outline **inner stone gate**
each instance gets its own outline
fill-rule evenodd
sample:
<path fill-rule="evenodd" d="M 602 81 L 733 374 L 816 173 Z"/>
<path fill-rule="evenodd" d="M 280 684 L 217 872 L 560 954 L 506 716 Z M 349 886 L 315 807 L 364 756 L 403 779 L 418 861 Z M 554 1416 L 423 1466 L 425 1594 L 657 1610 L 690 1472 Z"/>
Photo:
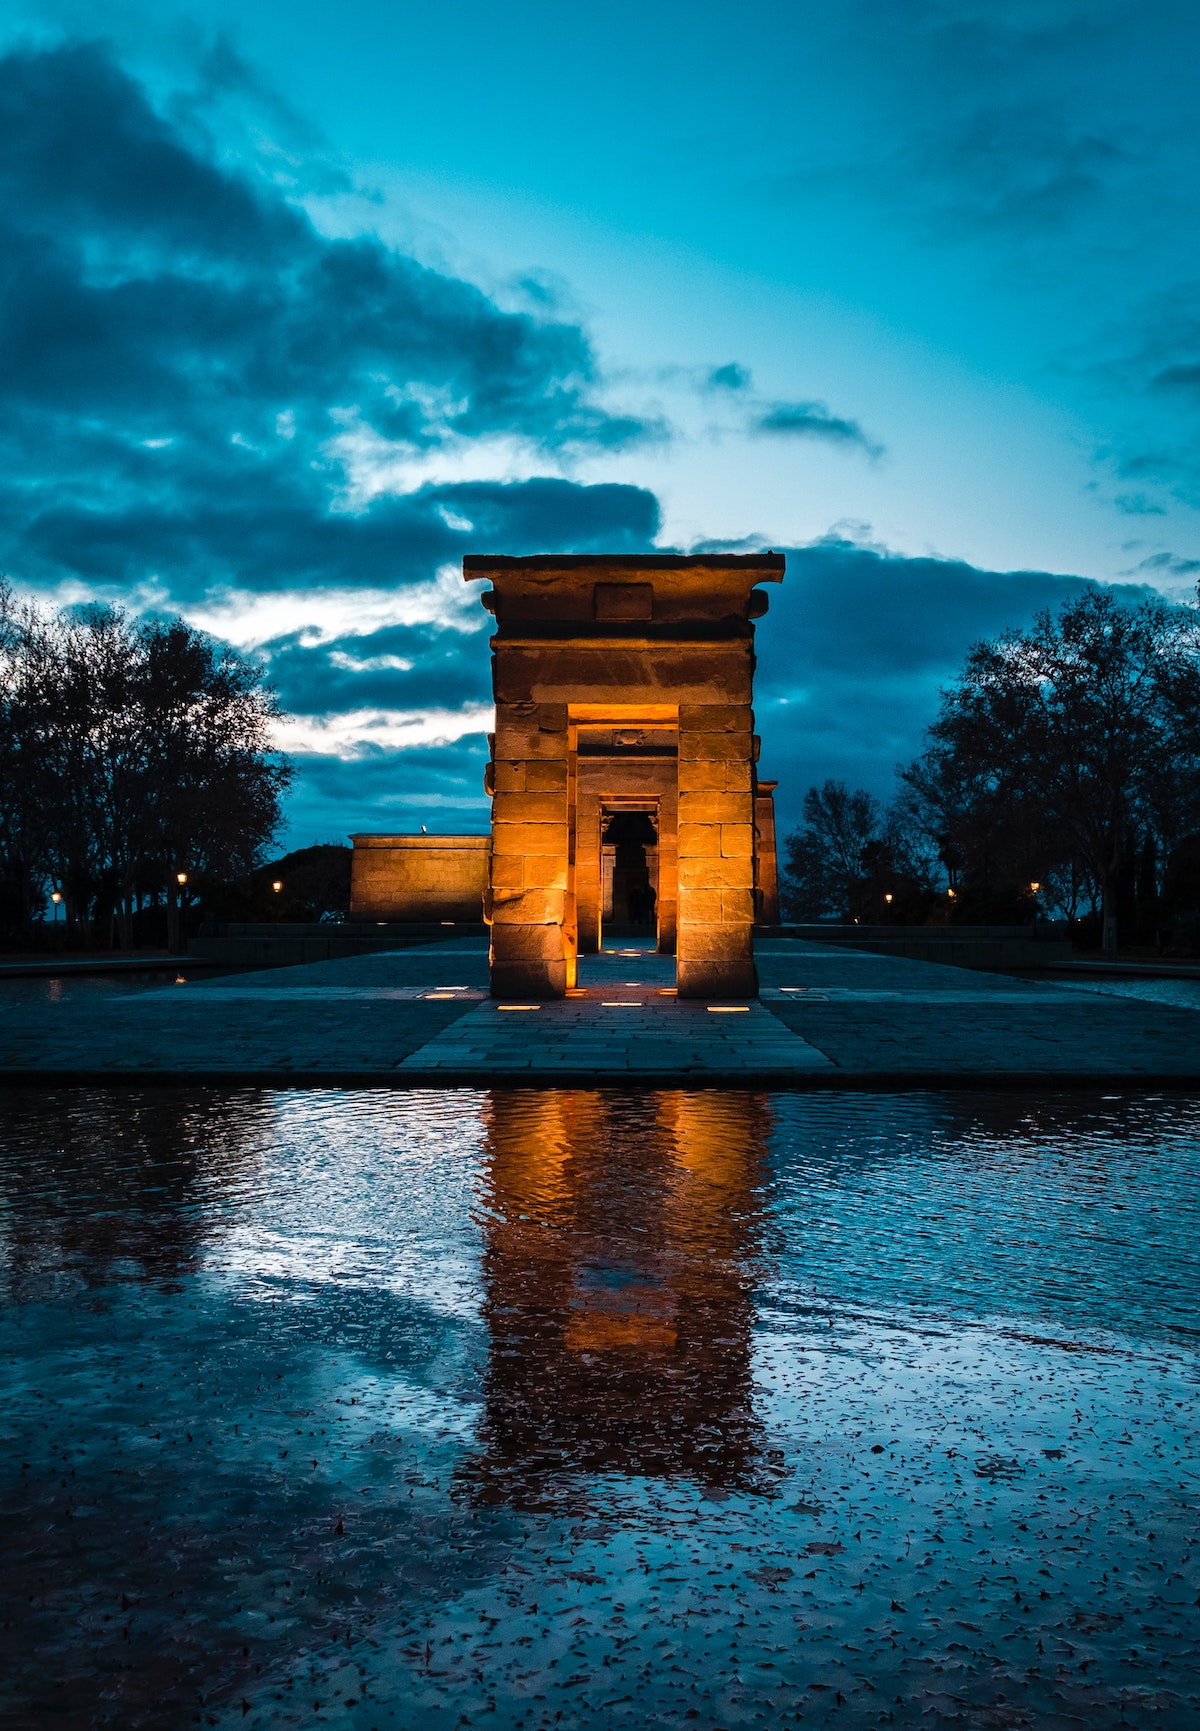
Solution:
<path fill-rule="evenodd" d="M 496 726 L 486 780 L 493 802 L 491 873 L 484 914 L 491 924 L 491 990 L 501 996 L 560 997 L 576 983 L 577 956 L 599 949 L 606 926 L 656 930 L 659 950 L 677 955 L 677 990 L 684 998 L 747 996 L 756 992 L 752 931 L 758 899 L 774 895 L 772 786 L 757 784 L 752 702 L 754 620 L 767 612 L 768 596 L 754 585 L 783 579 L 782 555 L 467 557 L 463 577 L 492 582 L 481 602 L 497 619 L 492 644 Z M 771 836 L 770 882 L 756 882 L 756 797 L 759 834 Z"/>

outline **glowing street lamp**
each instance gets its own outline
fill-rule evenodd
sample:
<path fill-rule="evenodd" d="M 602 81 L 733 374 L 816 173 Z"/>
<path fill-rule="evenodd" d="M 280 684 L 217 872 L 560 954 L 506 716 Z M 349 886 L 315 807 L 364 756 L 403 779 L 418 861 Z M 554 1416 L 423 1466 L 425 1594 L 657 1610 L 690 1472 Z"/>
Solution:
<path fill-rule="evenodd" d="M 890 905 L 893 901 L 893 894 L 890 892 L 886 892 L 884 896 L 885 903 Z"/>
<path fill-rule="evenodd" d="M 275 893 L 281 893 L 283 886 L 282 880 L 274 880 L 271 885 L 272 889 Z"/>
<path fill-rule="evenodd" d="M 176 874 L 176 880 L 181 888 L 187 885 L 188 875 L 186 871 L 181 871 Z"/>
<path fill-rule="evenodd" d="M 1036 895 L 1041 887 L 1039 881 L 1031 881 L 1029 887 L 1032 893 Z"/>

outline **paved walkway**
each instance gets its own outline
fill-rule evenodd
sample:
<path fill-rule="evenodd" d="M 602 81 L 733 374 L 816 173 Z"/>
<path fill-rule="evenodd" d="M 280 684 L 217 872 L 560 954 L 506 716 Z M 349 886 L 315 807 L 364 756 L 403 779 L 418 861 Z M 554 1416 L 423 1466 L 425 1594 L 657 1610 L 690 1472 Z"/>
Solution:
<path fill-rule="evenodd" d="M 586 960 L 577 994 L 557 1003 L 505 1003 L 487 998 L 486 947 L 475 938 L 391 952 L 54 1004 L 0 1001 L 0 1078 L 15 1082 L 211 1079 L 277 1085 L 469 1086 L 484 1083 L 674 1083 L 813 1087 L 923 1087 L 1009 1084 L 1200 1086 L 1200 1011 L 1083 990 L 783 939 L 759 941 L 760 999 L 735 1003 L 680 1002 L 672 992 L 672 960 L 630 949 Z"/>
<path fill-rule="evenodd" d="M 678 1001 L 674 994 L 674 958 L 628 950 L 582 960 L 579 988 L 564 1001 L 542 1004 L 486 1000 L 400 1064 L 401 1073 L 430 1072 L 492 1079 L 529 1073 L 616 1078 L 776 1076 L 786 1078 L 835 1068 L 831 1060 L 756 1002 L 709 1004 Z"/>

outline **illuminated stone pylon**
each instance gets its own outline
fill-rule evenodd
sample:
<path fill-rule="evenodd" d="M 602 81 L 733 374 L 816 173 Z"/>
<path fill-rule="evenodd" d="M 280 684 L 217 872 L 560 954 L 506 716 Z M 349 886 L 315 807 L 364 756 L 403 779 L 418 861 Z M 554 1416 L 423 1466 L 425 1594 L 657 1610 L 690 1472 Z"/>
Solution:
<path fill-rule="evenodd" d="M 754 585 L 783 579 L 782 555 L 468 557 L 463 563 L 466 580 L 491 580 L 482 602 L 497 620 L 492 642 L 496 724 L 487 784 L 494 800 L 490 896 L 492 992 L 500 996 L 557 997 L 575 984 L 577 955 L 600 946 L 611 890 L 603 837 L 616 833 L 613 819 L 648 818 L 658 842 L 642 849 L 659 949 L 677 952 L 677 988 L 682 997 L 742 997 L 756 991 L 752 936 L 755 915 L 756 755 L 752 703 L 754 619 L 766 612 L 768 596 Z"/>

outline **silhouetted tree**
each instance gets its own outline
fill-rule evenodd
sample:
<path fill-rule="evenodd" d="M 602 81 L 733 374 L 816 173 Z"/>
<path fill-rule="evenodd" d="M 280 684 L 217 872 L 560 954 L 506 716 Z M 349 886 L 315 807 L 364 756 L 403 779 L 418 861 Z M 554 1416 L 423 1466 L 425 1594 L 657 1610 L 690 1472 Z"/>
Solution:
<path fill-rule="evenodd" d="M 1200 617 L 1195 610 L 1154 599 L 1129 608 L 1110 592 L 1096 589 L 1066 603 L 1056 615 L 1041 612 L 1030 629 L 974 646 L 958 681 L 945 693 L 924 756 L 901 774 L 919 821 L 961 860 L 965 898 L 1032 909 L 1031 883 L 1090 882 L 1101 903 L 1103 948 L 1115 952 L 1121 885 L 1127 875 L 1132 906 L 1135 854 L 1143 856 L 1138 898 L 1144 905 L 1151 891 L 1144 881 L 1147 861 L 1163 855 L 1200 815 Z"/>
<path fill-rule="evenodd" d="M 69 925 L 85 925 L 92 917 L 114 921 L 126 946 L 131 942 L 134 912 L 148 899 L 175 907 L 178 873 L 232 876 L 251 870 L 280 825 L 280 797 L 290 781 L 290 768 L 271 751 L 271 728 L 279 709 L 258 667 L 178 620 L 131 622 L 120 610 L 96 605 L 51 616 L 16 600 L 7 587 L 0 587 L 0 875 L 8 887 L 7 901 L 27 921 L 37 910 L 50 884 L 62 890 Z"/>
<path fill-rule="evenodd" d="M 864 789 L 848 790 L 844 782 L 831 779 L 808 789 L 803 802 L 803 824 L 785 838 L 781 890 L 784 912 L 791 919 L 914 920 L 925 918 L 932 900 L 928 853 L 902 807 L 886 808 Z"/>

